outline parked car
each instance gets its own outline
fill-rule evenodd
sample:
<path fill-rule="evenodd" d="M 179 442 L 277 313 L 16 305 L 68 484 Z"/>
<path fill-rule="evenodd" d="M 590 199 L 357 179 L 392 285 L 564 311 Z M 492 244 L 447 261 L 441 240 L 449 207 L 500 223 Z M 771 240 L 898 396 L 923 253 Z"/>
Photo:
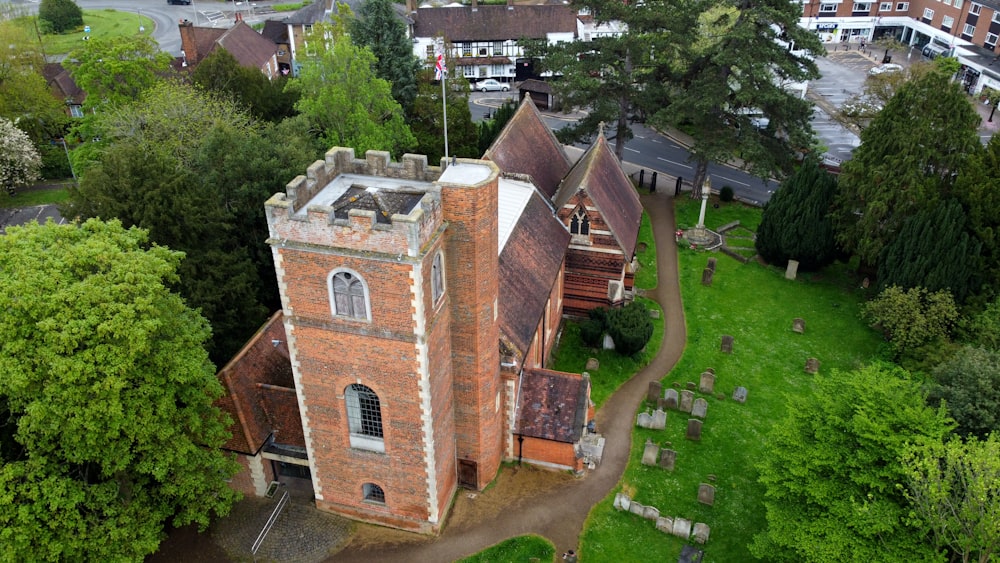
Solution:
<path fill-rule="evenodd" d="M 483 92 L 492 91 L 500 91 L 505 92 L 509 90 L 509 85 L 505 83 L 502 83 L 494 79 L 487 79 L 485 80 L 476 82 L 472 85 L 472 89 Z"/>
<path fill-rule="evenodd" d="M 168 5 L 189 5 L 191 4 L 191 0 L 167 0 Z"/>
<path fill-rule="evenodd" d="M 869 70 L 868 74 L 871 76 L 879 75 L 885 73 L 895 72 L 899 72 L 903 70 L 903 68 L 901 65 L 893 63 L 886 63 L 874 67 Z"/>

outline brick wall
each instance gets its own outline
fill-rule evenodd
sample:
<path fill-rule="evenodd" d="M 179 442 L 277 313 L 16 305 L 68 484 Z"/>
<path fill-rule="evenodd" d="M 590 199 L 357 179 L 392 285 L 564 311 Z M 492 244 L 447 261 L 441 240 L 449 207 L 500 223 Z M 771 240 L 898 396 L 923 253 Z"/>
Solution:
<path fill-rule="evenodd" d="M 586 316 L 588 311 L 594 308 L 613 305 L 608 298 L 608 281 L 625 282 L 626 258 L 600 212 L 585 193 L 576 193 L 557 211 L 561 221 L 568 225 L 571 217 L 579 206 L 585 206 L 590 220 L 590 233 L 587 246 L 573 240 L 566 256 L 563 294 L 564 298 L 563 313 L 572 316 Z"/>
<path fill-rule="evenodd" d="M 582 459 L 577 459 L 575 449 L 573 444 L 540 439 L 525 436 L 521 446 L 522 461 L 558 469 L 569 469 L 577 471 L 582 470 Z"/>

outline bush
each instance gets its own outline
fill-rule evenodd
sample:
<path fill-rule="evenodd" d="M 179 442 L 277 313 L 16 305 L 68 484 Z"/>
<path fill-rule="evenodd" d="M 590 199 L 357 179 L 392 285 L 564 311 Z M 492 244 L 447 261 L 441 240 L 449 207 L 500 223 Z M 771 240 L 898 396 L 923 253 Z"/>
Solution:
<path fill-rule="evenodd" d="M 584 344 L 590 347 L 595 348 L 600 346 L 602 337 L 605 329 L 603 323 L 594 319 L 589 319 L 580 323 L 580 337 Z"/>
<path fill-rule="evenodd" d="M 734 198 L 734 191 L 732 187 L 725 184 L 721 189 L 719 193 L 719 200 L 722 202 L 732 202 Z"/>
<path fill-rule="evenodd" d="M 623 308 L 610 310 L 607 315 L 608 331 L 614 341 L 616 351 L 620 354 L 626 356 L 631 356 L 642 350 L 649 340 L 653 331 L 653 325 L 645 306 L 635 301 Z"/>
<path fill-rule="evenodd" d="M 42 178 L 49 180 L 55 180 L 68 178 L 72 176 L 71 170 L 67 156 L 61 144 L 59 145 L 44 145 L 40 147 L 41 163 L 41 167 L 40 174 Z"/>
<path fill-rule="evenodd" d="M 72 0 L 42 0 L 39 9 L 39 19 L 48 24 L 48 28 L 55 33 L 64 33 L 75 29 L 83 25 L 82 9 Z"/>

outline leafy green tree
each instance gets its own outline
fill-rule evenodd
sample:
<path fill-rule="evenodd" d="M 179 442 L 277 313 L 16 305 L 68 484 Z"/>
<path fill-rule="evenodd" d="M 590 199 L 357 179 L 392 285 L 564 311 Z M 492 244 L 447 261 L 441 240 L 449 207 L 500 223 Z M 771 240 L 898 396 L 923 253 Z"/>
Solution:
<path fill-rule="evenodd" d="M 861 145 L 843 167 L 834 215 L 834 222 L 838 240 L 847 251 L 855 253 L 865 262 L 873 265 L 884 249 L 898 234 L 905 219 L 924 209 L 931 209 L 954 194 L 954 185 L 968 154 L 973 153 L 979 144 L 977 129 L 980 119 L 957 83 L 951 82 L 950 76 L 934 70 L 905 83 L 861 135 Z"/>
<path fill-rule="evenodd" d="M 41 0 L 39 6 L 38 17 L 42 22 L 46 32 L 63 33 L 74 30 L 79 27 L 83 26 L 83 16 L 81 8 L 72 0 Z"/>
<path fill-rule="evenodd" d="M 918 384 L 909 379 L 909 374 L 895 366 L 878 364 L 845 373 L 839 372 L 813 377 L 814 394 L 789 396 L 787 414 L 775 424 L 758 467 L 765 492 L 767 529 L 756 536 L 750 550 L 757 557 L 780 561 L 840 562 L 849 561 L 923 561 L 936 559 L 925 530 L 909 521 L 910 504 L 896 484 L 905 482 L 908 473 L 899 460 L 911 446 L 922 447 L 940 443 L 952 427 L 942 408 L 936 411 L 926 405 Z"/>
<path fill-rule="evenodd" d="M 865 304 L 862 314 L 872 327 L 881 330 L 898 354 L 913 350 L 927 344 L 947 339 L 959 318 L 958 310 L 950 293 L 944 290 L 929 293 L 925 288 L 902 289 L 895 285 L 882 290 L 877 297 Z"/>
<path fill-rule="evenodd" d="M 225 49 L 217 49 L 198 64 L 192 76 L 193 82 L 200 87 L 219 94 L 229 96 L 246 108 L 256 118 L 274 122 L 296 115 L 294 107 L 297 98 L 293 90 L 285 89 L 286 79 L 278 77 L 270 79 L 257 69 L 244 67 Z"/>
<path fill-rule="evenodd" d="M 71 52 L 63 62 L 63 66 L 67 69 L 78 86 L 88 94 L 83 109 L 102 109 L 134 101 L 144 91 L 160 80 L 160 76 L 168 72 L 171 56 L 159 50 L 157 43 L 148 35 L 137 35 L 97 38 L 84 42 L 83 46 Z"/>
<path fill-rule="evenodd" d="M 290 80 L 289 87 L 297 89 L 301 96 L 296 104 L 296 109 L 307 117 L 328 146 L 353 147 L 358 154 L 371 150 L 384 150 L 396 157 L 413 149 L 418 143 L 405 122 L 401 106 L 392 98 L 390 83 L 374 75 L 375 58 L 367 48 L 358 47 L 343 39 L 342 28 L 325 24 L 317 24 L 308 40 L 317 52 L 317 57 L 306 57 L 298 78 Z M 327 47 L 327 42 L 332 40 L 334 45 Z"/>
<path fill-rule="evenodd" d="M 27 133 L 39 149 L 54 136 L 60 136 L 68 120 L 63 102 L 54 96 L 43 75 L 45 60 L 37 41 L 29 35 L 25 28 L 11 21 L 0 21 L 0 45 L 7 46 L 10 56 L 0 57 L 0 117 L 16 121 L 19 128 Z"/>
<path fill-rule="evenodd" d="M 967 230 L 965 214 L 961 204 L 952 198 L 931 209 L 919 211 L 904 221 L 897 236 L 885 247 L 878 262 L 878 273 L 879 287 L 898 286 L 902 288 L 922 287 L 929 291 L 948 290 L 960 304 L 974 289 L 980 263 L 979 255 L 980 243 L 970 236 Z"/>
<path fill-rule="evenodd" d="M 653 332 L 653 325 L 645 306 L 637 302 L 632 302 L 624 307 L 607 310 L 606 320 L 607 330 L 614 342 L 616 352 L 625 356 L 630 356 L 641 351 L 648 342 Z"/>
<path fill-rule="evenodd" d="M 1000 351 L 1000 300 L 996 299 L 987 303 L 983 310 L 971 313 L 963 317 L 959 327 L 964 341 L 985 349 L 995 351 Z"/>
<path fill-rule="evenodd" d="M 0 118 L 0 189 L 2 194 L 12 194 L 16 188 L 30 183 L 38 179 L 42 160 L 27 134 L 19 129 L 10 121 Z"/>
<path fill-rule="evenodd" d="M 933 534 L 938 546 L 953 560 L 957 559 L 963 562 L 990 563 L 1000 547 L 1000 437 L 992 434 L 982 440 L 974 438 L 964 441 L 954 438 L 945 444 L 934 444 L 928 447 L 911 449 L 903 459 L 908 476 L 907 496 L 915 510 L 919 522 Z"/>
<path fill-rule="evenodd" d="M 958 424 L 956 431 L 961 437 L 972 435 L 985 439 L 991 432 L 1000 431 L 1000 351 L 971 347 L 964 347 L 946 361 L 935 368 L 933 372 L 933 381 L 929 386 L 929 401 L 934 407 L 944 402 L 950 414 Z"/>
<path fill-rule="evenodd" d="M 410 121 L 410 127 L 418 143 L 415 153 L 427 155 L 429 163 L 436 165 L 444 155 L 443 136 L 444 125 L 440 83 L 433 84 L 431 71 L 424 71 L 421 75 L 419 86 L 419 93 L 413 104 L 413 112 Z M 472 121 L 468 100 L 468 89 L 451 88 L 447 80 L 446 86 L 449 150 L 452 156 L 475 158 L 481 157 L 484 151 L 479 151 L 478 140 L 478 129 Z"/>
<path fill-rule="evenodd" d="M 225 482 L 239 466 L 219 449 L 228 437 L 228 418 L 213 404 L 223 393 L 203 346 L 210 332 L 206 321 L 167 288 L 177 281 L 181 253 L 151 244 L 144 230 L 123 228 L 120 223 L 89 220 L 80 225 L 32 225 L 11 228 L 0 240 L 0 360 L 0 526 L 3 561 L 108 561 L 139 560 L 158 549 L 166 523 L 178 526 L 194 523 L 205 529 L 212 515 L 225 515 L 238 495 Z"/>
<path fill-rule="evenodd" d="M 422 115 L 412 107 L 418 94 L 418 74 L 422 65 L 413 52 L 413 44 L 408 35 L 406 25 L 397 13 L 392 0 L 366 0 L 361 5 L 356 19 L 351 20 L 350 27 L 351 42 L 360 47 L 367 47 L 375 57 L 375 76 L 390 83 L 392 96 L 402 107 L 405 114 L 412 119 Z"/>
<path fill-rule="evenodd" d="M 768 262 L 783 266 L 790 259 L 798 260 L 803 270 L 814 270 L 823 268 L 836 258 L 837 252 L 829 212 L 836 193 L 837 182 L 835 177 L 819 167 L 815 159 L 807 159 L 793 175 L 786 179 L 764 207 L 755 243 L 758 252 Z"/>
<path fill-rule="evenodd" d="M 1000 136 L 994 135 L 984 149 L 977 144 L 969 153 L 955 182 L 954 194 L 962 203 L 969 228 L 981 245 L 981 264 L 975 267 L 975 271 L 979 272 L 984 283 L 975 293 L 991 298 L 997 295 L 998 287 L 988 281 L 1000 279 L 1000 190 L 995 189 L 1000 185 Z"/>

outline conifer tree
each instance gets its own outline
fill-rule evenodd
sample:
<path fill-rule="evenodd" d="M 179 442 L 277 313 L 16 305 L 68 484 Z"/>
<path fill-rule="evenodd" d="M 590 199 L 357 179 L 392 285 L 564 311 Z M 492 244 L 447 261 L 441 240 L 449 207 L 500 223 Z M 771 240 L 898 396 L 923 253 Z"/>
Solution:
<path fill-rule="evenodd" d="M 443 132 L 444 128 L 441 95 L 441 85 L 432 81 L 433 76 L 429 70 L 421 73 L 418 95 L 413 105 L 414 110 L 410 120 L 410 127 L 418 143 L 415 153 L 427 155 L 429 164 L 436 165 L 444 154 Z M 468 98 L 468 90 L 463 79 L 458 79 L 454 85 L 450 81 L 446 81 L 448 132 L 450 155 L 467 158 L 479 158 L 484 152 L 478 150 L 478 129 L 472 121 Z"/>
<path fill-rule="evenodd" d="M 377 59 L 374 65 L 375 76 L 390 83 L 392 96 L 403 109 L 405 115 L 413 117 L 413 105 L 418 93 L 417 75 L 422 63 L 413 54 L 413 45 L 407 34 L 406 25 L 397 13 L 391 0 L 366 0 L 361 6 L 355 19 L 350 23 L 351 41 L 359 47 L 367 47 Z"/>

